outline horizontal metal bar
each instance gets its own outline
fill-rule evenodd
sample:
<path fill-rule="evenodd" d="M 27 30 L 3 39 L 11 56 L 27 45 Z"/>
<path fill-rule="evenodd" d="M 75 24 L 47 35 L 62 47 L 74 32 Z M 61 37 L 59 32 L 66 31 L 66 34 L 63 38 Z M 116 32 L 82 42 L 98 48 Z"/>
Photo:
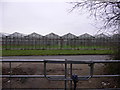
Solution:
<path fill-rule="evenodd" d="M 7 88 L 3 88 L 2 90 L 64 90 L 64 88 L 51 88 L 53 89 L 49 88 L 50 89 L 46 88 L 9 88 L 11 89 Z M 88 88 L 78 88 L 75 90 L 120 90 L 120 88 L 90 88 L 92 89 Z M 67 88 L 68 90 L 70 89 L 68 88 Z"/>
<path fill-rule="evenodd" d="M 94 75 L 91 77 L 95 78 L 106 77 L 120 77 L 120 75 Z"/>
<path fill-rule="evenodd" d="M 120 75 L 93 75 L 92 77 L 88 76 L 78 76 L 78 80 L 81 80 L 79 81 L 83 80 L 82 81 L 87 80 L 89 80 L 91 78 L 96 78 L 109 77 L 120 77 Z M 73 80 L 69 77 L 65 78 L 64 77 L 60 78 L 57 78 L 52 77 L 48 78 L 48 79 L 56 81 L 59 80 L 59 81 L 63 81 L 68 80 L 66 81 L 71 81 Z"/>
<path fill-rule="evenodd" d="M 40 59 L 4 59 L 0 60 L 2 62 L 44 62 L 44 60 Z"/>
<path fill-rule="evenodd" d="M 46 88 L 9 88 L 11 89 L 7 88 L 3 88 L 2 90 L 64 90 L 64 88 L 48 88 L 50 89 Z M 120 90 L 120 88 L 90 88 L 92 89 L 88 88 L 78 88 L 75 90 Z M 69 88 L 66 89 L 71 90 Z"/>
<path fill-rule="evenodd" d="M 0 60 L 2 62 L 40 62 L 53 63 L 64 63 L 71 64 L 69 63 L 76 64 L 85 64 L 98 63 L 120 63 L 120 60 L 74 60 L 66 59 L 68 60 L 62 59 L 43 59 L 45 60 L 39 59 L 4 59 Z"/>
<path fill-rule="evenodd" d="M 45 76 L 43 75 L 0 75 L 0 78 L 10 78 L 8 77 L 13 78 L 45 78 Z M 54 78 L 58 77 L 61 78 L 66 76 L 64 75 L 46 75 L 47 78 L 51 78 L 49 77 L 53 78 L 54 76 Z"/>
<path fill-rule="evenodd" d="M 46 76 L 42 75 L 0 75 L 0 78 L 3 78 L 1 77 L 6 78 L 10 77 L 13 78 L 44 78 Z M 96 78 L 105 77 L 120 77 L 120 75 L 93 75 L 92 78 Z M 65 75 L 46 75 L 47 78 L 54 78 L 58 79 L 59 78 L 64 79 Z M 84 78 L 89 78 L 91 76 L 87 75 L 89 76 L 78 76 L 79 79 Z M 73 80 L 71 78 L 67 78 L 69 80 Z"/>
<path fill-rule="evenodd" d="M 67 63 L 78 64 L 86 64 L 99 63 L 120 63 L 120 60 L 68 60 Z"/>

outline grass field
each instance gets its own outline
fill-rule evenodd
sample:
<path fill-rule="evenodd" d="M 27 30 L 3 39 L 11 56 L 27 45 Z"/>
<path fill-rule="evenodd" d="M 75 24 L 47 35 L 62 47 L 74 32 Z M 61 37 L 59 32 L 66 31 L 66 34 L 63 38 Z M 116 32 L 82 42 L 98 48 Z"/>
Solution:
<path fill-rule="evenodd" d="M 107 54 L 111 54 L 114 52 L 111 50 L 2 50 L 2 56 L 29 56 L 44 55 L 92 55 Z"/>

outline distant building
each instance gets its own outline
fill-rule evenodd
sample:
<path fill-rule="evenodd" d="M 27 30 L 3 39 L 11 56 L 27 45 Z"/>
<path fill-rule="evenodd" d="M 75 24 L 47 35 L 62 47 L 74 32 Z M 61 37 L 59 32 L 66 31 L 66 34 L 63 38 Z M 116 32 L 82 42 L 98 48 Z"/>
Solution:
<path fill-rule="evenodd" d="M 62 38 L 58 35 L 54 33 L 51 33 L 44 36 L 45 43 L 44 41 L 44 43 L 48 48 L 52 47 L 50 48 L 55 48 L 56 46 L 60 46 L 61 41 L 60 38 Z"/>
<path fill-rule="evenodd" d="M 14 38 L 12 37 L 20 38 L 25 36 L 25 34 L 21 34 L 21 33 L 16 32 L 7 36 L 8 37 Z"/>
<path fill-rule="evenodd" d="M 40 49 L 43 44 L 43 36 L 37 33 L 34 32 L 28 35 L 24 36 L 24 42 L 26 45 L 27 46 L 32 47 L 36 49 Z"/>
<path fill-rule="evenodd" d="M 7 36 L 2 33 L 0 33 L 0 45 L 4 45 L 5 43 L 6 37 Z"/>
<path fill-rule="evenodd" d="M 23 34 L 16 32 L 11 34 L 7 35 L 9 34 L 0 33 L 0 45 L 3 45 L 2 49 L 4 47 L 6 49 L 22 49 L 20 50 L 29 49 L 80 49 L 86 47 L 84 48 L 89 48 L 93 46 L 93 48 L 98 47 L 96 48 L 101 48 L 101 45 L 103 49 L 104 45 L 107 49 L 108 47 L 109 46 L 116 44 L 119 44 L 120 40 L 120 34 L 115 34 L 111 36 L 108 36 L 102 33 L 98 35 L 93 36 L 87 33 L 83 34 L 79 36 L 77 36 L 73 34 L 69 33 L 62 36 L 60 36 L 54 33 L 50 33 L 44 36 L 43 36 L 39 34 L 34 32 L 28 35 Z"/>
<path fill-rule="evenodd" d="M 110 41 L 110 37 L 102 33 L 101 34 L 95 35 L 95 41 L 96 45 L 98 45 L 105 46 L 106 44 L 106 46 L 109 45 L 110 45 L 111 39 Z"/>
<path fill-rule="evenodd" d="M 5 41 L 6 35 L 5 35 L 2 33 L 0 33 L 0 49 L 1 47 L 1 46 L 5 44 Z"/>
<path fill-rule="evenodd" d="M 83 34 L 79 36 L 78 37 L 78 43 L 77 41 L 78 45 L 85 46 L 87 45 L 88 46 L 92 45 L 94 42 L 94 37 L 91 35 L 87 33 Z"/>
<path fill-rule="evenodd" d="M 0 38 L 5 37 L 7 36 L 2 33 L 0 33 Z"/>
<path fill-rule="evenodd" d="M 114 34 L 111 38 L 117 39 L 120 38 L 120 34 Z"/>
<path fill-rule="evenodd" d="M 119 45 L 120 45 L 120 34 L 113 34 L 115 35 L 111 36 L 111 40 L 112 38 L 111 42 L 115 44 L 116 46 L 116 44 Z"/>
<path fill-rule="evenodd" d="M 87 33 L 83 34 L 77 37 L 80 39 L 90 39 L 95 38 L 93 36 Z"/>
<path fill-rule="evenodd" d="M 108 36 L 102 33 L 98 35 L 95 35 L 95 38 L 107 38 L 105 39 L 110 38 Z"/>
<path fill-rule="evenodd" d="M 8 46 L 7 49 L 19 49 L 22 47 L 17 47 L 23 45 L 24 43 L 24 38 L 25 34 L 21 34 L 21 33 L 16 32 L 12 34 L 10 34 L 7 36 L 6 37 L 5 44 L 9 45 Z M 9 47 L 10 46 L 12 47 Z M 15 48 L 15 47 L 16 47 L 17 48 Z"/>
<path fill-rule="evenodd" d="M 5 37 L 9 35 L 10 34 L 6 33 L 1 32 L 0 35 L 0 37 Z"/>
<path fill-rule="evenodd" d="M 60 38 L 60 36 L 56 34 L 52 33 L 46 35 L 44 36 L 50 39 L 56 39 Z"/>
<path fill-rule="evenodd" d="M 63 39 L 72 39 L 78 37 L 73 34 L 69 33 L 62 36 Z"/>
<path fill-rule="evenodd" d="M 70 48 L 74 46 L 75 45 L 77 36 L 73 34 L 69 33 L 67 34 L 66 34 L 61 37 L 62 39 L 62 45 L 65 46 L 69 46 L 65 48 Z"/>
<path fill-rule="evenodd" d="M 35 33 L 28 34 L 30 35 L 25 36 L 25 38 L 42 38 L 43 36 L 34 32 Z"/>

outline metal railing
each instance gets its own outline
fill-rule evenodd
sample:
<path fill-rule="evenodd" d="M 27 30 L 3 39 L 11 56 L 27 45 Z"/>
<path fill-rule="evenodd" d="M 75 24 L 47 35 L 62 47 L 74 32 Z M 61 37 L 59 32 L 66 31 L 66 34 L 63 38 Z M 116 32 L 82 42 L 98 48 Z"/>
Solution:
<path fill-rule="evenodd" d="M 5 62 L 9 63 L 10 73 L 9 75 L 0 75 L 1 79 L 2 77 L 5 78 L 9 78 L 11 80 L 11 78 L 48 78 L 46 79 L 50 80 L 64 81 L 64 90 L 67 90 L 67 82 L 70 81 L 70 86 L 71 90 L 72 90 L 72 83 L 74 83 L 74 90 L 76 90 L 77 85 L 76 87 L 76 85 L 78 81 L 88 80 L 92 78 L 108 77 L 120 77 L 120 75 L 94 75 L 94 65 L 97 63 L 120 63 L 120 60 L 78 60 L 62 59 L 43 59 L 45 60 L 37 59 L 4 59 L 0 60 L 1 62 Z M 35 62 L 40 63 L 44 63 L 44 74 L 42 75 L 14 75 L 12 74 L 11 63 L 15 62 L 13 63 L 18 62 L 28 62 L 30 63 Z M 47 72 L 47 68 L 46 70 L 47 64 L 47 63 L 60 64 L 64 64 L 65 72 L 64 70 L 64 75 L 48 75 Z M 72 69 L 73 64 L 88 64 L 89 68 L 90 66 L 89 75 L 85 76 L 81 76 L 74 74 L 73 75 Z M 67 66 L 70 65 L 70 74 L 68 77 L 67 72 L 68 72 L 67 69 L 68 71 Z M 11 81 L 9 82 L 11 83 Z"/>

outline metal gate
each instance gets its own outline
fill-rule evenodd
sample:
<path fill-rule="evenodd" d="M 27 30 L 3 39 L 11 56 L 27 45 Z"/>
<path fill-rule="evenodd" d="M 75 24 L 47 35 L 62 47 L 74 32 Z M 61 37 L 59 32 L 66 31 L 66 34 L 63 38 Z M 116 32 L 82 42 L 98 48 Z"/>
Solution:
<path fill-rule="evenodd" d="M 4 59 L 0 60 L 2 62 L 4 62 L 9 63 L 10 73 L 9 75 L 0 75 L 1 79 L 2 77 L 5 78 L 9 78 L 10 80 L 10 86 L 11 84 L 11 78 L 45 78 L 49 80 L 65 81 L 64 82 L 64 90 L 67 90 L 68 86 L 67 85 L 68 80 L 70 83 L 70 89 L 73 90 L 73 89 L 76 90 L 77 86 L 78 85 L 76 85 L 78 81 L 82 81 L 91 79 L 92 78 L 108 77 L 120 77 L 120 75 L 94 75 L 94 65 L 97 63 L 120 63 L 120 60 L 78 60 L 62 59 L 43 59 L 45 60 L 37 59 Z M 44 65 L 44 74 L 42 75 L 14 75 L 12 74 L 11 63 L 15 62 L 13 63 L 17 62 L 21 62 L 34 63 L 32 62 L 43 63 Z M 46 70 L 47 64 L 47 63 L 60 64 L 64 64 L 64 75 L 48 75 Z M 75 74 L 73 74 L 72 69 L 73 64 L 87 64 L 90 68 L 89 73 L 90 74 L 86 76 L 82 76 Z M 70 67 L 70 75 L 67 75 L 68 70 L 67 68 L 68 64 Z M 117 90 L 120 89 L 120 88 L 116 88 L 113 90 Z M 73 85 L 75 86 L 72 86 Z"/>

